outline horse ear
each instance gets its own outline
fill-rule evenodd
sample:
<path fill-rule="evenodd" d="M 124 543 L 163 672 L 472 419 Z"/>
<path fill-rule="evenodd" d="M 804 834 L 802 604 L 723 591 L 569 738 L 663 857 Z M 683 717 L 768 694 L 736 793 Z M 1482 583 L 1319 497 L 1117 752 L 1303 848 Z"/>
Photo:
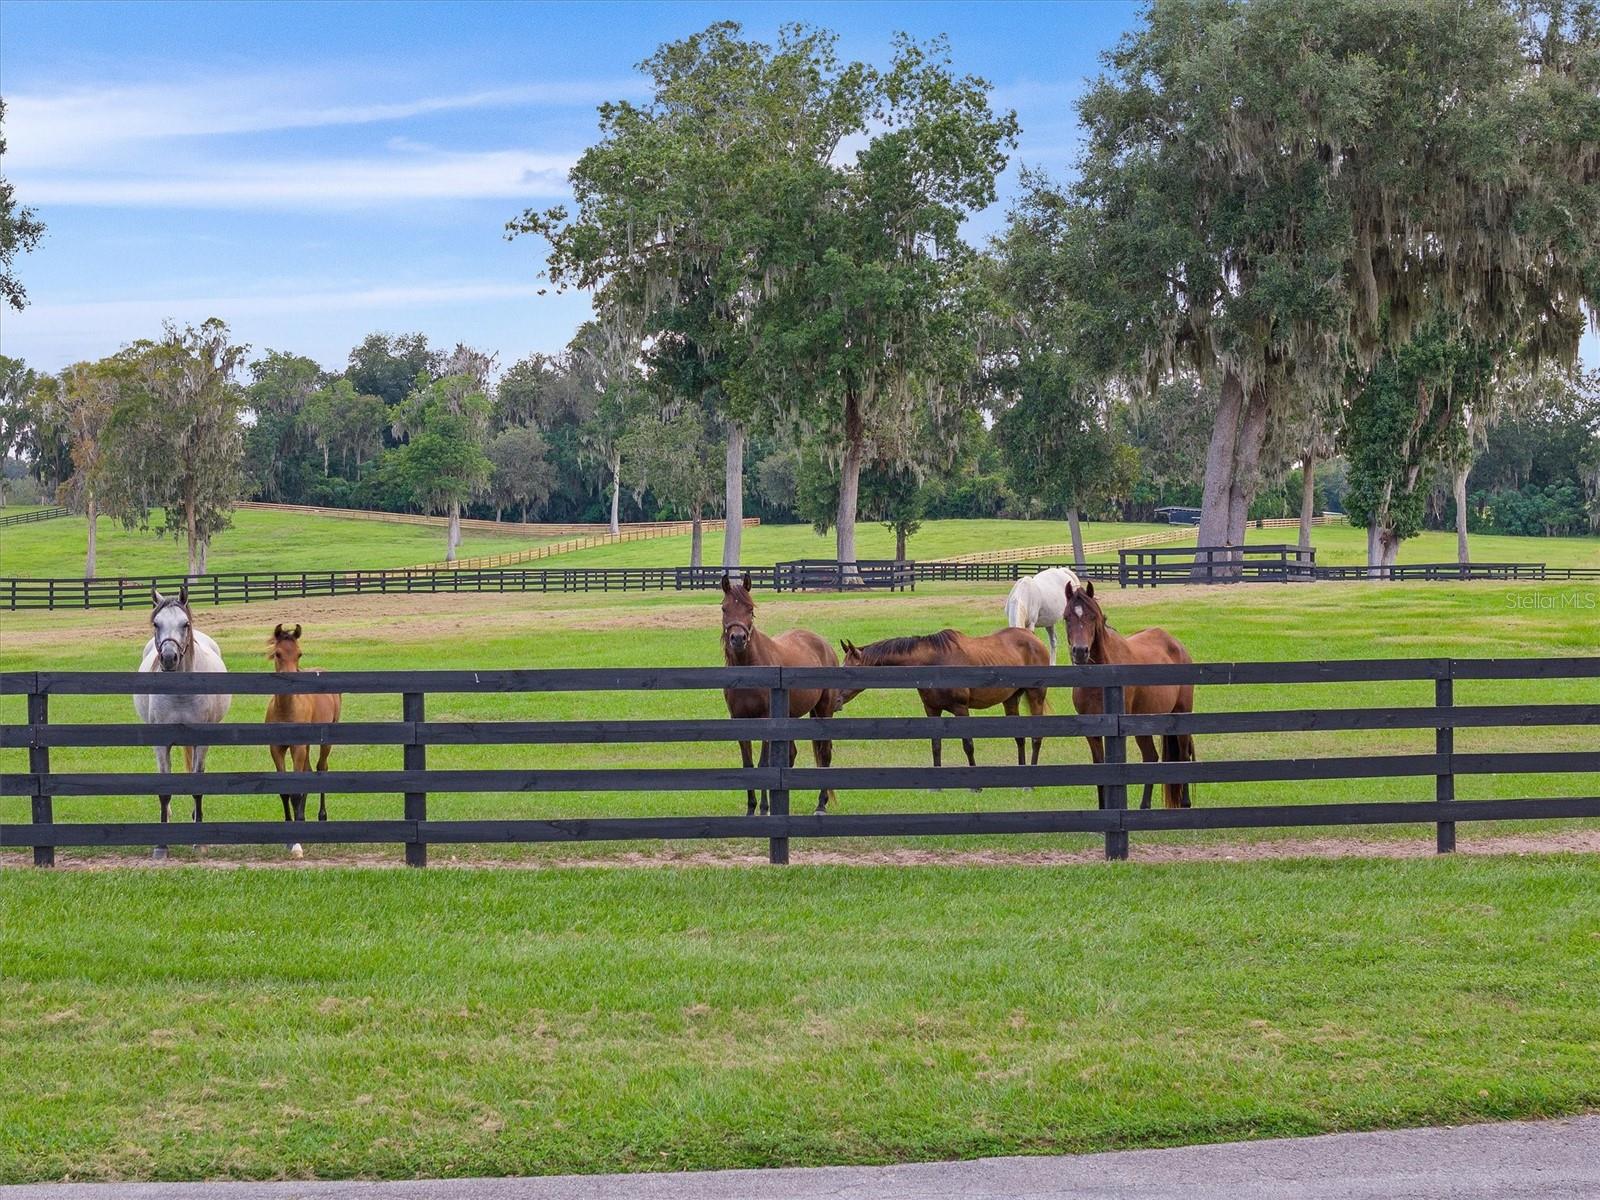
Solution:
<path fill-rule="evenodd" d="M 1084 594 L 1093 599 L 1094 591 L 1093 581 L 1089 580 L 1083 586 Z"/>
<path fill-rule="evenodd" d="M 1074 594 L 1075 590 L 1074 582 L 1072 578 L 1068 577 L 1065 582 L 1065 594 L 1069 601 Z"/>
<path fill-rule="evenodd" d="M 281 640 L 284 636 L 285 631 L 281 623 L 276 625 L 272 635 L 274 640 Z"/>
<path fill-rule="evenodd" d="M 152 608 L 159 608 L 164 602 L 164 598 L 154 584 L 152 586 L 151 598 Z"/>
<path fill-rule="evenodd" d="M 302 626 L 297 623 L 291 635 L 292 639 L 297 640 L 300 638 L 302 630 Z"/>
<path fill-rule="evenodd" d="M 179 600 L 178 601 L 180 605 L 186 608 L 188 607 L 188 587 L 186 582 L 180 586 Z"/>
<path fill-rule="evenodd" d="M 742 576 L 742 583 L 744 588 L 747 593 L 751 592 L 753 589 L 752 577 L 749 571 L 745 571 Z"/>
<path fill-rule="evenodd" d="M 721 587 L 723 592 L 727 594 L 731 591 L 729 574 L 725 573 L 721 580 Z"/>

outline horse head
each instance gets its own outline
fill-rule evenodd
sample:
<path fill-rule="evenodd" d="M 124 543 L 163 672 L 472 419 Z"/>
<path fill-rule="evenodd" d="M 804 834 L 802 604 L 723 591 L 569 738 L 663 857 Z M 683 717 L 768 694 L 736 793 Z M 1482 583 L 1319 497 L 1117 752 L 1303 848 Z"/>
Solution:
<path fill-rule="evenodd" d="M 298 671 L 301 652 L 299 641 L 303 629 L 298 623 L 289 631 L 280 623 L 275 628 L 269 641 L 266 657 L 274 663 L 275 668 L 279 673 Z"/>
<path fill-rule="evenodd" d="M 722 633 L 725 646 L 735 654 L 743 654 L 748 647 L 755 628 L 755 605 L 751 595 L 752 579 L 749 572 L 744 572 L 740 581 L 734 581 L 726 572 L 720 582 L 724 596 L 721 606 L 722 612 Z"/>
<path fill-rule="evenodd" d="M 866 661 L 861 649 L 849 640 L 841 640 L 840 644 L 843 655 L 840 665 L 848 667 L 856 667 L 866 665 Z M 837 706 L 841 708 L 856 696 L 858 696 L 864 688 L 839 689 L 837 696 Z"/>
<path fill-rule="evenodd" d="M 193 621 L 188 602 L 187 584 L 181 586 L 178 598 L 166 597 L 153 588 L 151 621 L 161 671 L 178 671 L 183 664 L 191 660 L 193 648 Z"/>
<path fill-rule="evenodd" d="M 1088 581 L 1077 586 L 1069 579 L 1065 586 L 1066 600 L 1065 617 L 1067 636 L 1072 662 L 1078 666 L 1091 663 L 1094 649 L 1105 623 L 1104 611 L 1094 597 L 1093 581 Z"/>

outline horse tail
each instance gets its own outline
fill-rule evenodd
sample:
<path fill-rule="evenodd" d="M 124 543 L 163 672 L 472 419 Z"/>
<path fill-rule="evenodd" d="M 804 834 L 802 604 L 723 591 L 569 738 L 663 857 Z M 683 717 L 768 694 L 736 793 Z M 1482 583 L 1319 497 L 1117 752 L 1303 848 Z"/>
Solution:
<path fill-rule="evenodd" d="M 1168 762 L 1189 762 L 1196 761 L 1194 741 L 1191 734 L 1163 734 L 1162 739 L 1162 759 Z M 1192 806 L 1193 785 L 1189 783 L 1165 783 L 1163 787 L 1164 806 L 1171 808 Z"/>
<path fill-rule="evenodd" d="M 1015 628 L 1030 628 L 1031 624 L 1025 604 L 1022 598 L 1022 581 L 1013 587 L 1006 601 L 1005 610 L 1008 627 Z"/>

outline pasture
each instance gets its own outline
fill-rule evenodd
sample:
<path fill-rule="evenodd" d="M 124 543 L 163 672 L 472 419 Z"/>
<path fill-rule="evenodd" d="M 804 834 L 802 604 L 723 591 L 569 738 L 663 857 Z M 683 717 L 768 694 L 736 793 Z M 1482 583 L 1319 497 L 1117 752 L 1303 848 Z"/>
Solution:
<path fill-rule="evenodd" d="M 242 509 L 233 513 L 233 527 L 215 536 L 207 568 L 211 572 L 287 571 L 398 567 L 443 560 L 446 534 L 442 528 Z M 82 577 L 88 522 L 77 516 L 19 526 L 0 531 L 0 577 Z M 183 541 L 125 528 L 102 517 L 98 526 L 97 567 L 100 577 L 182 573 L 187 566 Z M 525 535 L 487 535 L 464 531 L 460 556 L 506 553 L 539 544 Z"/>
<path fill-rule="evenodd" d="M 1044 868 L 1099 857 L 1098 839 L 1072 835 L 795 842 L 789 869 L 731 869 L 764 853 L 753 841 L 437 848 L 428 872 L 369 868 L 401 861 L 399 847 L 310 846 L 298 865 L 278 846 L 172 850 L 174 865 L 151 869 L 147 850 L 62 850 L 57 871 L 36 871 L 8 852 L 0 892 L 0 1120 L 0 1183 L 44 1179 L 402 1177 L 869 1162 L 1096 1149 L 1573 1112 L 1600 1105 L 1595 821 L 1459 827 L 1463 855 L 1431 859 L 1431 826 L 1136 835 L 1132 864 Z M 278 620 L 304 624 L 305 664 L 347 669 L 714 664 L 720 661 L 718 593 L 653 595 L 380 597 L 197 609 L 236 672 L 266 670 L 266 637 Z M 1594 591 L 1580 586 L 1348 584 L 1103 592 L 1116 626 L 1165 625 L 1202 660 L 1594 653 Z M 1005 588 L 943 584 L 897 595 L 757 595 L 760 627 L 809 626 L 835 642 L 953 626 L 977 633 L 998 627 Z M 146 634 L 144 612 L 15 613 L 0 629 L 0 669 L 130 669 Z M 742 793 L 430 796 L 430 813 L 442 817 L 743 812 Z M 719 716 L 720 694 L 643 692 L 629 697 L 482 695 L 430 701 L 429 717 Z M 432 751 L 429 766 L 734 764 L 732 744 L 452 748 Z M 1198 688 L 1200 709 L 1428 702 L 1426 684 Z M 1429 731 L 1201 738 L 1201 758 L 1403 751 L 1432 745 Z M 1202 786 L 1195 803 L 1429 798 L 1432 779 Z M 838 812 L 1094 805 L 1087 788 L 1046 792 L 841 793 Z M 1600 680 L 1457 685 L 1457 702 L 1600 701 Z M 1580 729 L 1460 730 L 1458 749 L 1590 749 Z M 1508 776 L 1459 779 L 1461 798 L 1594 792 L 1600 778 Z M 57 799 L 57 819 L 152 819 L 154 798 Z M 148 750 L 55 750 L 57 769 L 149 769 Z M 126 697 L 58 697 L 52 720 L 129 720 Z M 836 745 L 836 762 L 927 762 L 926 743 Z M 211 819 L 274 818 L 277 797 L 207 799 Z M 400 797 L 330 795 L 332 817 L 397 815 Z M 333 766 L 398 766 L 399 748 L 338 747 Z M 398 697 L 347 696 L 345 720 L 394 718 Z M 916 712 L 910 694 L 866 692 L 849 714 Z M 214 749 L 211 770 L 266 768 L 264 747 Z M 1086 761 L 1083 741 L 1047 740 L 1043 762 Z M 1012 762 L 1009 741 L 978 741 L 979 763 Z M 265 698 L 238 697 L 229 719 L 261 721 Z M 1483 856 L 1472 851 L 1562 847 L 1590 853 Z M 1417 857 L 1319 859 L 1293 855 L 1390 854 L 1403 848 Z M 26 820 L 26 800 L 5 799 L 3 820 Z M 5 697 L 4 719 L 22 719 L 20 698 Z"/>
<path fill-rule="evenodd" d="M 303 601 L 198 609 L 198 626 L 218 639 L 233 671 L 264 671 L 267 636 L 276 622 L 303 623 L 305 664 L 337 669 L 719 665 L 718 592 L 653 595 L 452 595 Z M 1595 652 L 1595 591 L 1580 585 L 1341 584 L 1104 592 L 1112 624 L 1123 631 L 1160 624 L 1182 640 L 1200 662 L 1444 655 L 1502 657 Z M 982 634 L 1002 625 L 1003 587 L 938 584 L 907 595 L 758 595 L 758 626 L 772 632 L 800 624 L 838 644 L 951 627 Z M 143 611 L 15 614 L 0 635 L 0 668 L 132 670 L 146 631 Z M 725 712 L 720 692 L 430 696 L 428 714 L 434 720 L 719 717 Z M 432 794 L 428 805 L 434 818 L 741 814 L 743 795 L 706 792 L 477 795 Z M 436 747 L 429 768 L 734 766 L 739 752 L 730 744 Z M 1195 700 L 1199 711 L 1429 703 L 1432 685 L 1418 682 L 1201 688 Z M 1432 750 L 1431 730 L 1214 736 L 1200 739 L 1201 759 L 1424 752 Z M 1202 785 L 1197 804 L 1432 799 L 1431 778 Z M 472 848 L 461 853 L 475 861 L 601 860 L 619 855 L 743 857 L 762 848 L 747 840 L 705 843 Z M 868 858 L 908 848 L 948 853 L 1090 850 L 1092 837 L 1063 835 L 828 842 L 827 852 Z M 1095 805 L 1092 788 L 1041 791 L 952 789 L 915 797 L 914 804 L 932 811 Z M 1600 681 L 1461 683 L 1457 704 L 1600 701 Z M 1600 777 L 1502 775 L 1461 778 L 1461 799 L 1596 793 Z M 1590 750 L 1583 728 L 1459 731 L 1456 750 Z M 151 820 L 157 808 L 152 797 L 57 800 L 57 820 Z M 149 770 L 147 750 L 76 748 L 52 752 L 56 770 Z M 929 762 L 925 741 L 835 745 L 838 766 Z M 124 721 L 133 716 L 126 697 L 62 696 L 52 702 L 51 721 Z M 1176 833 L 1134 838 L 1134 856 L 1155 845 L 1291 838 L 1302 834 L 1267 830 L 1247 833 Z M 399 816 L 399 796 L 332 795 L 328 804 L 333 818 Z M 913 695 L 869 690 L 845 710 L 852 716 L 920 714 Z M 401 765 L 399 747 L 339 747 L 333 769 L 392 769 Z M 218 797 L 206 804 L 213 820 L 272 817 L 276 798 Z M 850 791 L 839 796 L 839 813 L 902 811 L 913 798 L 888 792 Z M 351 696 L 346 699 L 346 721 L 393 720 L 400 714 L 398 696 Z M 261 769 L 270 761 L 263 747 L 217 747 L 208 762 L 211 771 Z M 396 862 L 399 850 L 386 848 L 309 848 L 311 859 Z M 1083 739 L 1046 739 L 1042 763 L 1086 762 Z M 1405 826 L 1345 831 L 1342 836 L 1425 840 L 1426 829 Z M 979 764 L 1014 763 L 1009 740 L 978 740 Z M 282 858 L 276 848 L 211 848 L 212 860 Z M 266 700 L 240 696 L 228 719 L 259 722 Z M 66 857 L 138 857 L 143 851 L 72 851 Z M 23 801 L 7 800 L 5 820 L 26 819 Z M 22 719 L 22 699 L 5 698 L 7 720 Z M 1462 827 L 1463 841 L 1505 831 Z M 22 769 L 25 751 L 0 756 L 10 769 Z M 822 848 L 796 845 L 796 862 Z M 1051 706 L 1064 712 L 1070 699 L 1057 692 Z"/>

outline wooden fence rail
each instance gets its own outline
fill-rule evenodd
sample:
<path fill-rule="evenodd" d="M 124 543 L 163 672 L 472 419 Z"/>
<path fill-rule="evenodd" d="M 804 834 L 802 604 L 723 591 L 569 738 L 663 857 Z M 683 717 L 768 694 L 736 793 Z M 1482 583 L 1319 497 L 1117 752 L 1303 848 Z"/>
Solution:
<path fill-rule="evenodd" d="M 46 507 L 33 510 L 0 516 L 0 527 L 8 527 L 21 524 L 53 520 L 67 517 L 72 514 L 66 507 Z"/>
<path fill-rule="evenodd" d="M 55 847 L 167 844 L 402 843 L 408 864 L 425 865 L 430 843 L 583 841 L 752 837 L 768 839 L 770 861 L 784 862 L 790 837 L 1079 832 L 1103 834 L 1108 858 L 1126 858 L 1128 834 L 1139 831 L 1426 822 L 1435 824 L 1437 849 L 1452 850 L 1458 821 L 1600 817 L 1600 794 L 1464 802 L 1456 798 L 1457 777 L 1509 773 L 1566 774 L 1600 772 L 1600 750 L 1457 752 L 1452 739 L 1456 728 L 1600 727 L 1600 703 L 1457 705 L 1455 680 L 1600 680 L 1600 656 L 1514 660 L 1434 659 L 1032 668 L 677 668 L 349 672 L 228 675 L 225 686 L 236 696 L 328 691 L 402 695 L 402 720 L 324 726 L 61 724 L 48 719 L 52 696 L 187 694 L 216 690 L 216 676 L 83 672 L 0 673 L 0 695 L 27 697 L 27 723 L 0 725 L 0 750 L 28 750 L 28 770 L 0 775 L 0 797 L 26 798 L 28 819 L 0 821 L 0 848 L 33 846 L 36 864 L 53 864 Z M 763 719 L 489 721 L 425 719 L 426 696 L 471 694 L 720 690 L 729 686 L 768 689 L 774 716 Z M 55 772 L 49 758 L 54 747 L 124 747 L 160 744 L 257 745 L 288 741 L 402 746 L 402 769 L 316 772 L 230 771 L 207 773 Z M 1103 687 L 1106 713 L 1092 716 L 832 718 L 825 723 L 788 717 L 788 696 L 795 689 L 958 687 Z M 54 819 L 57 798 L 144 794 L 262 796 L 312 791 L 403 796 L 401 819 L 312 822 L 61 822 Z M 1021 767 L 788 766 L 787 745 L 823 732 L 836 743 L 975 737 L 1104 737 L 1104 762 Z M 772 816 L 717 815 L 440 821 L 427 817 L 430 793 L 738 792 L 769 791 Z M 427 765 L 428 746 L 729 742 L 766 742 L 771 765 L 752 767 L 439 769 Z M 1241 685 L 1433 682 L 1432 705 L 1135 715 L 1123 712 L 1126 686 L 1188 682 L 1211 689 Z M 1433 753 L 1153 762 L 1126 762 L 1129 736 L 1433 728 Z M 884 789 L 914 793 L 940 787 L 1095 787 L 1100 808 L 955 813 L 789 814 L 789 797 L 795 790 Z M 1186 809 L 1129 810 L 1129 785 L 1400 778 L 1433 777 L 1433 801 L 1204 806 Z"/>

